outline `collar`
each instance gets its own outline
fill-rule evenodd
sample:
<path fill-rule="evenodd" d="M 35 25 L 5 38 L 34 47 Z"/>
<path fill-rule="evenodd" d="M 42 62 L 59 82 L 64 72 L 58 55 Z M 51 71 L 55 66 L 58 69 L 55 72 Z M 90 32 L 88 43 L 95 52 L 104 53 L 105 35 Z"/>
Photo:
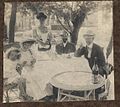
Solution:
<path fill-rule="evenodd" d="M 66 46 L 68 42 L 64 43 L 63 44 L 64 48 Z"/>
<path fill-rule="evenodd" d="M 89 44 L 91 45 L 85 45 L 89 48 L 92 49 L 93 45 L 93 43 Z"/>
<path fill-rule="evenodd" d="M 67 43 L 62 43 L 65 45 L 68 43 L 66 42 Z"/>

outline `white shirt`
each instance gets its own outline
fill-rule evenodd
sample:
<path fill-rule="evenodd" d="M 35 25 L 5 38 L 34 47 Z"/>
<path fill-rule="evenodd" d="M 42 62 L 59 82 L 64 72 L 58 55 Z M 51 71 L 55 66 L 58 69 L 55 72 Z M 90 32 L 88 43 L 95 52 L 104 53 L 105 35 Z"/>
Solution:
<path fill-rule="evenodd" d="M 64 48 L 67 44 L 67 41 L 66 43 L 63 43 Z"/>
<path fill-rule="evenodd" d="M 92 57 L 91 56 L 93 45 L 93 43 L 89 44 L 91 45 L 87 45 L 88 53 L 88 58 Z"/>

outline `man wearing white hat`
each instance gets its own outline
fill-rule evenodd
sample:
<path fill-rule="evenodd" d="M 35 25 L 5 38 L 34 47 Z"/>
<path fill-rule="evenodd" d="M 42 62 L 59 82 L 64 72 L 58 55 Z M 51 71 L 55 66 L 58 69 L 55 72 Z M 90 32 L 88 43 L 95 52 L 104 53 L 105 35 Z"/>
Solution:
<path fill-rule="evenodd" d="M 77 57 L 81 57 L 83 54 L 87 60 L 88 60 L 90 68 L 92 69 L 92 66 L 93 68 L 95 57 L 97 61 L 96 62 L 99 68 L 100 67 L 101 67 L 105 65 L 105 58 L 102 48 L 98 45 L 93 42 L 94 40 L 95 35 L 92 31 L 88 30 L 90 31 L 86 31 L 88 32 L 84 34 L 84 38 L 86 43 L 86 46 L 85 47 L 81 45 L 79 49 L 75 52 L 75 56 Z M 102 72 L 99 73 L 103 76 L 105 74 Z"/>
<path fill-rule="evenodd" d="M 77 57 L 81 57 L 83 54 L 84 56 L 88 61 L 89 65 L 92 71 L 94 64 L 95 62 L 98 66 L 99 70 L 99 74 L 103 76 L 105 75 L 105 70 L 104 72 L 103 67 L 105 64 L 105 57 L 103 51 L 103 49 L 98 45 L 93 42 L 94 40 L 95 35 L 90 29 L 88 32 L 87 30 L 87 34 L 86 32 L 83 37 L 84 37 L 86 44 L 86 46 L 81 45 L 77 51 L 75 52 L 75 56 Z M 98 99 L 98 94 L 104 91 L 104 87 L 103 90 L 99 89 L 96 90 L 97 95 L 96 93 L 96 99 Z"/>

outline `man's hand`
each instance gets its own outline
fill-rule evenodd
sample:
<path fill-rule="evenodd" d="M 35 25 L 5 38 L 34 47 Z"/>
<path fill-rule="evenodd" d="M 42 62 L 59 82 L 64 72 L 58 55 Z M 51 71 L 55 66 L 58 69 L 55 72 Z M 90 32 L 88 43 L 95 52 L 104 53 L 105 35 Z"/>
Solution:
<path fill-rule="evenodd" d="M 74 53 L 74 56 L 77 57 L 78 55 L 78 53 L 77 49 Z"/>
<path fill-rule="evenodd" d="M 74 54 L 75 57 L 80 57 L 82 55 L 80 55 L 82 47 L 83 49 L 84 47 L 83 43 L 80 43 L 78 50 L 75 51 Z"/>
<path fill-rule="evenodd" d="M 79 49 L 80 47 L 80 49 L 84 47 L 83 43 L 80 43 Z"/>

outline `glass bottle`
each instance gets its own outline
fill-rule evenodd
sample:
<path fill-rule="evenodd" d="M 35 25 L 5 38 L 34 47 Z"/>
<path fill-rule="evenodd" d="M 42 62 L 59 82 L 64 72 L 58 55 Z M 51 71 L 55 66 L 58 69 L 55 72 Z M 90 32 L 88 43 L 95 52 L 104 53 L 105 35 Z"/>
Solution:
<path fill-rule="evenodd" d="M 98 66 L 96 62 L 97 62 L 97 58 L 95 56 L 94 63 L 94 64 L 92 68 L 93 79 L 93 83 L 96 84 L 98 83 L 98 78 L 99 70 Z"/>

